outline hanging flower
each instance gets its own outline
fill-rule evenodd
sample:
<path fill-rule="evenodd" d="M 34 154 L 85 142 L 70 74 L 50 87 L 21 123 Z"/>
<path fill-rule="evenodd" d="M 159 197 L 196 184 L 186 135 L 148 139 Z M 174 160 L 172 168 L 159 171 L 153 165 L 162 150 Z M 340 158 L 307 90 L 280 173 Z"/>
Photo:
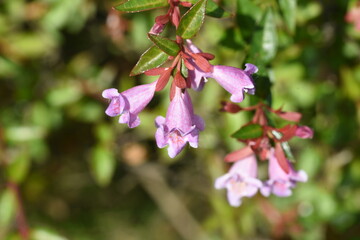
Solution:
<path fill-rule="evenodd" d="M 251 74 L 256 73 L 258 69 L 255 65 L 249 63 L 245 64 L 246 68 L 244 71 L 238 68 L 227 66 L 218 65 L 214 66 L 213 73 L 212 71 L 211 77 L 215 79 L 225 90 L 226 90 L 233 95 L 229 99 L 234 102 L 239 102 L 243 101 L 244 97 L 244 92 L 251 94 L 255 94 L 255 87 L 251 78 Z"/>
<path fill-rule="evenodd" d="M 256 155 L 252 154 L 244 158 L 238 160 L 231 168 L 228 173 L 218 178 L 215 182 L 215 188 L 218 189 L 226 188 L 228 200 L 231 206 L 236 207 L 241 206 L 241 201 L 243 197 L 252 197 L 257 193 L 258 189 L 262 187 L 262 183 L 257 177 L 257 161 L 255 156 Z"/>
<path fill-rule="evenodd" d="M 272 193 L 280 197 L 289 197 L 292 193 L 291 189 L 296 186 L 296 182 L 306 182 L 308 178 L 306 173 L 302 170 L 298 171 L 295 171 L 292 165 L 287 158 L 285 159 L 285 163 L 287 166 L 280 166 L 278 158 L 276 157 L 275 150 L 272 148 L 269 153 L 269 170 L 268 168 L 269 175 L 269 179 L 264 185 L 261 189 L 261 193 L 265 196 L 269 196 L 271 192 Z"/>
<path fill-rule="evenodd" d="M 157 128 L 156 134 L 155 136 L 158 147 L 161 148 L 168 146 L 168 153 L 171 158 L 173 158 L 180 153 L 185 146 L 188 141 L 191 147 L 196 148 L 198 147 L 198 143 L 199 131 L 204 130 L 204 123 L 202 118 L 198 116 L 193 114 L 193 109 L 190 97 L 186 91 L 183 92 L 181 89 L 176 87 L 174 97 L 171 102 L 168 109 L 166 117 L 158 116 L 155 121 L 155 124 Z"/>
<path fill-rule="evenodd" d="M 157 81 L 149 84 L 140 85 L 132 88 L 120 93 L 114 88 L 103 90 L 102 96 L 107 99 L 110 99 L 110 103 L 108 107 L 105 112 L 108 115 L 112 117 L 116 116 L 121 115 L 119 119 L 119 123 L 126 123 L 131 128 L 137 127 L 141 123 L 138 115 L 147 105 L 151 100 L 153 98 Z"/>
<path fill-rule="evenodd" d="M 255 94 L 255 87 L 251 75 L 257 72 L 258 68 L 254 65 L 249 63 L 245 64 L 246 68 L 245 70 L 229 66 L 215 65 L 211 65 L 206 61 L 212 58 L 209 54 L 203 53 L 189 40 L 187 40 L 187 47 L 192 58 L 187 61 L 192 65 L 192 69 L 189 69 L 188 74 L 188 79 L 190 80 L 192 88 L 198 91 L 202 89 L 204 85 L 208 78 L 212 78 L 216 80 L 225 90 L 232 94 L 230 100 L 234 102 L 239 102 L 243 101 L 244 97 L 244 92 L 251 94 Z M 207 65 L 210 65 L 207 67 L 208 71 L 204 71 L 202 68 Z"/>

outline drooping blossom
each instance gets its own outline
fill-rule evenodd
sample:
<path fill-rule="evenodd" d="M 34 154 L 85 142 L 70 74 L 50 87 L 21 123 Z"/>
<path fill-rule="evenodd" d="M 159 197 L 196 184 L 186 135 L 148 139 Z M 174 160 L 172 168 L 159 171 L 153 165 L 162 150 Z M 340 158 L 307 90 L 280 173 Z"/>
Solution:
<path fill-rule="evenodd" d="M 255 87 L 251 78 L 251 74 L 256 73 L 258 70 L 256 66 L 252 64 L 249 63 L 245 64 L 246 68 L 244 71 L 238 68 L 227 66 L 218 65 L 214 66 L 214 69 L 210 77 L 213 78 L 227 91 L 233 95 L 229 99 L 234 102 L 239 102 L 243 101 L 244 97 L 244 92 L 251 94 L 255 94 Z"/>
<path fill-rule="evenodd" d="M 136 86 L 125 91 L 120 93 L 114 88 L 103 90 L 102 96 L 107 99 L 111 100 L 109 105 L 105 112 L 109 116 L 113 117 L 121 115 L 119 119 L 119 123 L 126 123 L 131 128 L 137 127 L 141 123 L 138 115 L 147 105 L 151 100 L 153 98 L 157 81 L 153 82 L 153 83 Z"/>
<path fill-rule="evenodd" d="M 278 158 L 276 157 L 275 150 L 272 148 L 269 153 L 269 166 L 268 170 L 269 178 L 261 189 L 261 193 L 265 196 L 269 196 L 272 193 L 280 197 L 287 197 L 291 195 L 293 190 L 290 190 L 296 186 L 296 182 L 306 182 L 308 178 L 306 173 L 302 170 L 298 171 L 295 171 L 292 165 L 288 159 L 285 159 L 285 164 L 287 164 L 288 172 L 284 171 L 284 167 L 280 166 Z"/>
<path fill-rule="evenodd" d="M 239 102 L 243 101 L 244 97 L 244 92 L 251 94 L 255 94 L 255 87 L 251 75 L 257 72 L 258 68 L 254 65 L 249 63 L 245 64 L 246 68 L 245 70 L 229 66 L 217 65 L 211 65 L 211 70 L 207 72 L 202 70 L 197 64 L 196 60 L 188 60 L 193 66 L 193 70 L 189 70 L 188 79 L 190 80 L 192 88 L 198 91 L 202 89 L 204 85 L 208 78 L 212 78 L 216 80 L 225 90 L 232 94 L 230 100 L 234 102 Z M 189 40 L 187 40 L 187 44 L 188 48 L 193 54 L 198 54 L 202 52 Z"/>
<path fill-rule="evenodd" d="M 255 156 L 256 155 L 252 154 L 242 159 L 239 159 L 230 169 L 228 173 L 218 178 L 215 182 L 215 188 L 218 189 L 227 188 L 227 197 L 229 202 L 231 206 L 236 207 L 240 206 L 242 202 L 242 197 L 252 197 L 257 193 L 258 189 L 262 187 L 262 183 L 257 177 L 257 161 Z"/>
<path fill-rule="evenodd" d="M 158 147 L 161 148 L 168 146 L 168 153 L 171 158 L 173 158 L 180 153 L 185 146 L 188 141 L 191 147 L 196 148 L 198 147 L 198 143 L 199 131 L 204 130 L 204 122 L 202 118 L 198 116 L 193 113 L 193 109 L 190 97 L 186 90 L 182 90 L 176 87 L 174 96 L 170 104 L 165 118 L 161 116 L 158 116 L 155 121 L 157 129 L 155 136 Z"/>

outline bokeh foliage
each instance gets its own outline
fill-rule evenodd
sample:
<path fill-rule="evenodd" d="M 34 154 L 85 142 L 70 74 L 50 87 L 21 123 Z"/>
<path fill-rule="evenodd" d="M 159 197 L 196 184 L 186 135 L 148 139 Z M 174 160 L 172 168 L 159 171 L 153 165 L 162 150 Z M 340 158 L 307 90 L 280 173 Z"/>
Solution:
<path fill-rule="evenodd" d="M 240 67 L 249 61 L 259 66 L 261 70 L 255 77 L 258 97 L 267 99 L 273 106 L 303 113 L 302 124 L 314 127 L 315 135 L 312 140 L 291 140 L 298 169 L 304 169 L 310 177 L 309 182 L 298 185 L 291 198 L 259 197 L 245 200 L 242 206 L 236 209 L 229 206 L 223 192 L 213 190 L 214 179 L 227 171 L 222 159 L 226 153 L 240 148 L 241 144 L 230 137 L 249 117 L 245 113 L 233 115 L 218 112 L 220 101 L 229 99 L 227 93 L 211 80 L 201 94 L 193 94 L 195 112 L 205 118 L 206 128 L 201 134 L 199 149 L 188 149 L 175 159 L 169 159 L 165 150 L 157 150 L 154 138 L 155 129 L 153 121 L 156 116 L 165 114 L 168 101 L 168 94 L 158 94 L 145 111 L 139 115 L 143 124 L 132 130 L 103 114 L 107 104 L 101 97 L 102 89 L 114 87 L 124 90 L 137 84 L 152 81 L 150 77 L 139 76 L 129 77 L 130 72 L 140 56 L 151 44 L 146 35 L 153 24 L 153 20 L 163 9 L 131 14 L 121 14 L 110 9 L 119 2 L 87 0 L 4 0 L 0 5 L 0 239 L 21 239 L 18 230 L 18 218 L 19 198 L 11 186 L 18 186 L 22 204 L 31 233 L 31 239 L 39 240 L 66 239 L 191 239 L 191 234 L 198 234 L 205 239 L 251 239 L 258 237 L 273 239 L 357 239 L 360 234 L 360 141 L 359 134 L 360 112 L 360 33 L 344 20 L 345 14 L 356 2 L 348 0 L 329 1 L 263 0 L 225 0 L 220 2 L 233 16 L 219 20 L 208 17 L 194 40 L 198 47 L 217 56 L 212 63 Z M 257 96 L 246 98 L 242 105 L 247 106 L 257 101 Z M 267 89 L 272 85 L 272 97 Z"/>

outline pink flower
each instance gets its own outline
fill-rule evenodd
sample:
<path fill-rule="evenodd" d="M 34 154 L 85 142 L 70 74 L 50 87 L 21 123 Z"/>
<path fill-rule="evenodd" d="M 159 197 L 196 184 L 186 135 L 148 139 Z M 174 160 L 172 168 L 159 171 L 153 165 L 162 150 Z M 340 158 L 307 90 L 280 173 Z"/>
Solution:
<path fill-rule="evenodd" d="M 121 115 L 119 119 L 119 123 L 127 123 L 130 128 L 136 127 L 140 124 L 140 120 L 138 115 L 146 106 L 150 102 L 154 95 L 157 80 L 155 82 L 148 84 L 140 85 L 132 88 L 120 93 L 114 88 L 104 90 L 102 94 L 103 97 L 111 100 L 109 105 L 105 112 L 108 115 L 112 117 L 116 116 Z"/>
<path fill-rule="evenodd" d="M 298 172 L 294 170 L 292 165 L 286 158 L 286 163 L 288 166 L 289 171 L 287 172 L 281 167 L 278 160 L 275 155 L 275 150 L 272 148 L 269 153 L 269 170 L 268 168 L 269 175 L 269 179 L 264 185 L 261 189 L 262 194 L 267 197 L 272 193 L 280 197 L 287 197 L 291 195 L 293 190 L 290 190 L 296 186 L 296 182 L 306 182 L 308 178 L 306 173 L 302 170 L 298 171 Z"/>
<path fill-rule="evenodd" d="M 244 97 L 244 92 L 251 94 L 255 94 L 255 87 L 251 78 L 251 74 L 256 73 L 258 70 L 256 66 L 252 64 L 249 63 L 245 64 L 246 68 L 247 69 L 243 70 L 234 67 L 218 65 L 214 66 L 211 76 L 213 78 L 227 91 L 232 94 L 230 100 L 234 102 L 239 102 L 243 101 Z"/>
<path fill-rule="evenodd" d="M 190 59 L 189 62 L 193 67 L 194 69 L 188 71 L 188 79 L 190 80 L 192 88 L 198 91 L 202 89 L 204 85 L 208 78 L 212 78 L 216 80 L 225 90 L 232 94 L 230 100 L 234 102 L 239 102 L 243 101 L 244 97 L 244 92 L 251 94 L 255 94 L 255 87 L 251 75 L 257 72 L 258 68 L 254 65 L 249 63 L 245 64 L 246 68 L 245 70 L 233 67 L 228 66 L 216 65 L 215 66 L 211 65 L 211 71 L 207 72 L 201 70 L 197 63 L 194 59 Z M 196 47 L 190 40 L 187 40 L 187 45 L 189 49 L 192 53 L 197 54 L 201 53 L 201 50 Z"/>
<path fill-rule="evenodd" d="M 241 201 L 243 197 L 252 197 L 257 193 L 258 189 L 262 187 L 262 183 L 257 177 L 257 161 L 255 155 L 251 153 L 251 155 L 237 161 L 231 168 L 228 173 L 218 178 L 215 182 L 215 188 L 218 189 L 226 188 L 228 200 L 231 206 L 236 207 L 241 206 Z"/>
<path fill-rule="evenodd" d="M 168 146 L 168 153 L 171 158 L 173 158 L 180 153 L 185 146 L 188 141 L 191 147 L 196 148 L 198 147 L 198 141 L 199 131 L 204 130 L 204 122 L 202 118 L 198 116 L 193 114 L 193 109 L 190 97 L 186 91 L 183 92 L 181 89 L 176 87 L 175 95 L 170 104 L 167 113 L 166 118 L 159 116 L 155 119 L 155 124 L 157 128 L 156 134 L 155 136 L 158 147 L 161 148 Z"/>

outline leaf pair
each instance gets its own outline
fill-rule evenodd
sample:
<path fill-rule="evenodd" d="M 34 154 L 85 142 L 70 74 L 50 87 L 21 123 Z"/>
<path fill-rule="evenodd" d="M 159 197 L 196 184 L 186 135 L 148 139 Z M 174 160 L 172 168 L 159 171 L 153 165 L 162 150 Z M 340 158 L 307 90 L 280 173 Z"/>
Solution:
<path fill-rule="evenodd" d="M 127 12 L 136 12 L 150 10 L 155 8 L 159 8 L 168 6 L 168 1 L 166 0 L 129 0 L 127 1 L 122 3 L 115 7 L 116 10 Z M 217 18 L 228 17 L 230 16 L 229 12 L 225 11 L 224 9 L 220 7 L 212 0 L 208 0 L 208 3 L 206 9 L 206 15 Z M 189 0 L 185 1 L 190 3 L 195 4 L 199 1 L 197 0 Z"/>
<path fill-rule="evenodd" d="M 132 76 L 142 73 L 146 71 L 157 67 L 163 64 L 168 58 L 168 56 L 175 56 L 179 53 L 180 49 L 179 45 L 175 41 L 156 35 L 148 34 L 149 39 L 155 44 L 143 54 L 138 62 L 130 74 Z M 189 9 L 182 18 L 178 27 L 176 34 L 182 38 L 187 39 L 192 37 L 199 31 L 204 20 L 207 0 L 200 0 Z"/>

